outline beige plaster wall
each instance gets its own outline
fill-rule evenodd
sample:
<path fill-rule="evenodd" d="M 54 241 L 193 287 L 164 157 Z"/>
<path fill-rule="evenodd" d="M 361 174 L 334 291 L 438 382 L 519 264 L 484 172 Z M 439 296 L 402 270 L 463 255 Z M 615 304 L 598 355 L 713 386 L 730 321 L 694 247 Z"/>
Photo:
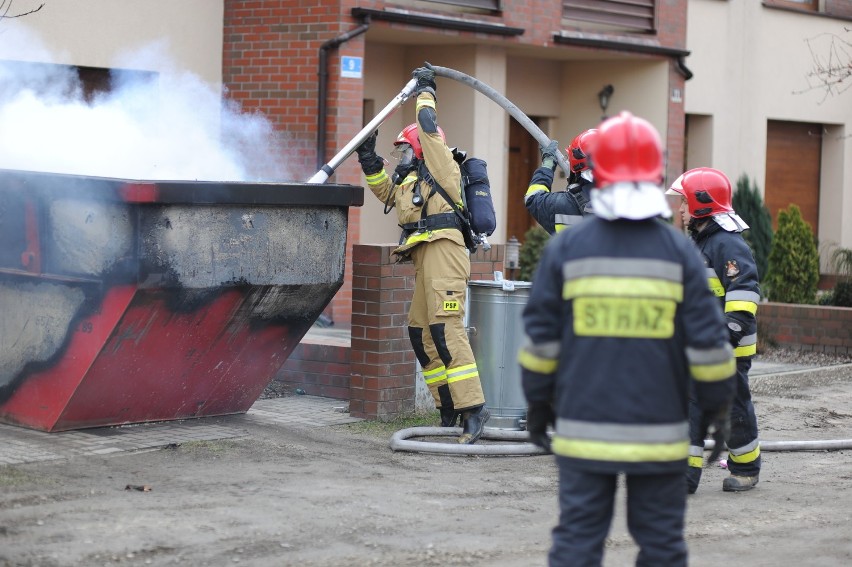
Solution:
<path fill-rule="evenodd" d="M 847 42 L 852 40 L 848 21 L 767 8 L 757 1 L 690 0 L 689 4 L 687 48 L 692 53 L 685 62 L 695 75 L 685 86 L 685 108 L 687 113 L 712 116 L 712 166 L 724 170 L 733 180 L 744 173 L 755 179 L 762 192 L 765 186 L 766 140 L 767 120 L 779 120 L 819 123 L 827 126 L 823 139 L 820 222 L 820 242 L 837 242 L 847 248 L 852 244 L 852 167 L 852 91 L 828 96 L 822 88 L 811 89 L 808 77 L 814 66 L 813 56 L 828 57 L 827 42 L 832 33 Z M 807 41 L 812 40 L 813 52 Z"/>
<path fill-rule="evenodd" d="M 110 68 L 119 54 L 138 50 L 153 43 L 160 43 L 170 59 L 150 59 L 138 65 L 137 69 L 151 71 L 163 71 L 166 65 L 193 73 L 212 85 L 220 86 L 222 78 L 222 58 L 223 0 L 67 0 L 40 2 L 20 1 L 13 4 L 14 11 L 21 12 L 45 4 L 38 12 L 0 23 L 0 29 L 24 28 L 37 34 L 47 51 L 54 55 L 53 63 Z M 36 50 L 21 50 L 0 41 L 0 57 L 19 60 L 45 62 L 44 54 Z"/>

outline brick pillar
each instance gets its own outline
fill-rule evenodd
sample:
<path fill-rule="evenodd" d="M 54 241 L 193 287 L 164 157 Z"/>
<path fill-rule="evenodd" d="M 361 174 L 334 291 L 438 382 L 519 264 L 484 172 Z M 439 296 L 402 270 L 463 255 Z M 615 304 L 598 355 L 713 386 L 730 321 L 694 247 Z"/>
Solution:
<path fill-rule="evenodd" d="M 413 293 L 414 271 L 412 264 L 396 264 L 391 254 L 396 245 L 357 245 L 353 246 L 353 275 L 351 345 L 350 414 L 357 417 L 387 421 L 401 414 L 411 413 L 415 410 L 416 374 L 416 360 L 407 334 L 407 315 Z M 504 245 L 496 245 L 486 252 L 481 248 L 471 258 L 471 280 L 492 280 L 494 270 L 503 270 Z"/>
<path fill-rule="evenodd" d="M 350 414 L 355 417 L 388 421 L 402 414 L 411 414 L 414 410 L 416 368 L 415 357 L 407 334 L 407 315 L 413 293 L 414 269 L 412 264 L 396 264 L 391 255 L 394 245 L 357 245 L 353 245 L 350 407 Z"/>

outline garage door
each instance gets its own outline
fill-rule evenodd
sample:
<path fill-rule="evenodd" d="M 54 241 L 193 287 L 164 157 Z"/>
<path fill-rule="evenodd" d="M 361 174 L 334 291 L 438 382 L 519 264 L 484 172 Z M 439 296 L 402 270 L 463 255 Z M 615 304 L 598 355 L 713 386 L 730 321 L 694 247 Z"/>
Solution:
<path fill-rule="evenodd" d="M 778 211 L 785 209 L 791 204 L 798 205 L 804 219 L 811 227 L 814 234 L 818 233 L 820 167 L 823 125 L 807 123 L 769 120 L 767 126 L 767 145 L 765 202 L 773 220 L 773 228 L 777 230 Z"/>

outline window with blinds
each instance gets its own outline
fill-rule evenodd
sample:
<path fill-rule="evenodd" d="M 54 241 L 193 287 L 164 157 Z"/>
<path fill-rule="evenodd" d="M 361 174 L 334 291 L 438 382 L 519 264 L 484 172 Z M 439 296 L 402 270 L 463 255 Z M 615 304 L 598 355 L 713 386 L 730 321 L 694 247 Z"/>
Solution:
<path fill-rule="evenodd" d="M 657 0 L 563 0 L 563 19 L 576 22 L 615 26 L 637 32 L 656 32 L 656 8 Z"/>
<path fill-rule="evenodd" d="M 448 4 L 461 7 L 474 8 L 496 12 L 501 10 L 500 1 L 498 0 L 423 0 L 432 3 Z"/>

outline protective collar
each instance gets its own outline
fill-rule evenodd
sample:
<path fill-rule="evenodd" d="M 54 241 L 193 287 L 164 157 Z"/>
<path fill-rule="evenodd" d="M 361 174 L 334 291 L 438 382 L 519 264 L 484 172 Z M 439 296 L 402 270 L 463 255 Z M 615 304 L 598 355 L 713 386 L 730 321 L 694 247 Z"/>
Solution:
<path fill-rule="evenodd" d="M 734 212 L 723 212 L 712 215 L 711 219 L 724 230 L 728 232 L 740 233 L 745 230 L 749 229 L 749 225 L 738 215 Z"/>
<path fill-rule="evenodd" d="M 591 204 L 595 215 L 606 220 L 624 219 L 631 220 L 643 220 L 660 216 L 667 219 L 673 215 L 671 209 L 660 186 L 649 182 L 618 182 L 601 189 L 592 189 L 591 194 Z"/>

